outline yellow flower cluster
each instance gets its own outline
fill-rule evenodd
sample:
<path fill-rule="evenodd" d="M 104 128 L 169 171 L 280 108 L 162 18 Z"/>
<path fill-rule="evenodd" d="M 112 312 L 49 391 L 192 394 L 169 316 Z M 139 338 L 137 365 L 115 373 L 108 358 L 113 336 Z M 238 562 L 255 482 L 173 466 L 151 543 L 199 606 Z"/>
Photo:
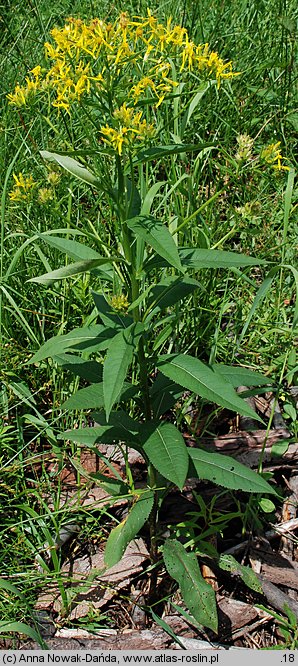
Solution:
<path fill-rule="evenodd" d="M 151 97 L 154 104 L 160 105 L 166 96 L 178 85 L 170 75 L 173 62 L 180 73 L 192 71 L 199 78 L 206 77 L 216 79 L 219 87 L 221 80 L 237 75 L 232 69 L 231 62 L 225 63 L 216 52 L 211 51 L 208 44 L 197 45 L 189 39 L 187 30 L 179 26 L 172 26 L 172 19 L 168 19 L 165 25 L 158 22 L 148 8 L 146 17 L 130 17 L 124 11 L 113 24 L 96 18 L 87 23 L 80 19 L 69 18 L 63 28 L 55 28 L 51 31 L 52 41 L 45 44 L 46 57 L 50 65 L 42 74 L 40 65 L 33 69 L 24 86 L 17 85 L 14 92 L 8 95 L 9 102 L 17 106 L 26 105 L 33 93 L 49 89 L 54 91 L 53 106 L 69 113 L 73 102 L 80 102 L 83 95 L 95 94 L 98 105 L 102 94 L 107 93 L 112 82 L 115 92 L 115 80 L 120 77 L 120 81 L 125 84 L 128 97 L 135 105 L 143 95 Z"/>
<path fill-rule="evenodd" d="M 287 159 L 281 155 L 280 148 L 281 142 L 279 142 L 270 144 L 263 148 L 260 154 L 260 158 L 267 164 L 280 171 L 283 170 L 289 171 L 289 167 L 283 164 L 282 165 L 282 160 Z"/>
<path fill-rule="evenodd" d="M 113 116 L 117 125 L 115 128 L 108 125 L 101 127 L 100 131 L 104 141 L 111 145 L 120 156 L 123 151 L 123 145 L 128 145 L 138 140 L 143 142 L 147 139 L 152 138 L 155 134 L 155 129 L 153 125 L 147 123 L 146 119 L 142 119 L 142 112 L 135 113 L 133 108 L 127 108 L 126 103 L 114 111 Z"/>
<path fill-rule="evenodd" d="M 31 97 L 40 89 L 41 81 L 41 66 L 37 66 L 30 71 L 31 77 L 32 78 L 26 77 L 26 85 L 22 86 L 17 84 L 14 92 L 7 95 L 9 102 L 10 103 L 18 107 L 24 106 Z"/>
<path fill-rule="evenodd" d="M 112 296 L 110 302 L 113 309 L 119 312 L 126 312 L 129 305 L 129 302 L 127 296 L 123 294 L 119 295 L 116 295 Z"/>
<path fill-rule="evenodd" d="M 36 184 L 32 176 L 25 176 L 20 172 L 18 175 L 12 174 L 15 181 L 14 187 L 9 193 L 9 197 L 11 201 L 19 202 L 31 200 L 32 195 L 32 191 Z"/>

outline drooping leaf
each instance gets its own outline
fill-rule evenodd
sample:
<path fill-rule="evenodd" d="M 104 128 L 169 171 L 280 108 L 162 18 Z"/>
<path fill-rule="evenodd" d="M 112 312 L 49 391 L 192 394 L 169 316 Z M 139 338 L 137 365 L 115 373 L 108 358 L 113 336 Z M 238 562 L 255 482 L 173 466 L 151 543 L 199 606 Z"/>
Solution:
<path fill-rule="evenodd" d="M 54 270 L 39 276 L 29 279 L 28 282 L 33 282 L 41 284 L 50 285 L 54 283 L 55 281 L 78 275 L 83 273 L 88 272 L 102 265 L 107 263 L 111 263 L 115 259 L 103 258 L 93 259 L 76 262 Z"/>
<path fill-rule="evenodd" d="M 54 336 L 45 342 L 30 360 L 29 363 L 33 363 L 38 362 L 46 358 L 58 355 L 66 350 L 74 349 L 75 350 L 84 350 L 93 351 L 106 349 L 109 345 L 112 338 L 115 334 L 115 330 L 101 325 L 94 325 L 92 326 L 73 329 L 72 331 L 64 335 L 58 336 Z"/>
<path fill-rule="evenodd" d="M 200 449 L 190 448 L 188 450 L 191 461 L 189 475 L 192 476 L 194 470 L 197 477 L 201 479 L 210 481 L 226 488 L 247 492 L 273 494 L 276 495 L 274 488 L 257 473 L 236 460 L 232 457 L 217 453 L 210 453 Z"/>
<path fill-rule="evenodd" d="M 251 589 L 257 592 L 262 594 L 262 586 L 256 574 L 252 569 L 237 562 L 237 560 L 231 555 L 225 554 L 221 554 L 218 563 L 221 569 L 239 575 L 245 584 Z"/>
<path fill-rule="evenodd" d="M 106 259 L 93 249 L 77 241 L 66 238 L 61 238 L 45 233 L 38 235 L 42 240 L 52 247 L 56 248 L 63 253 L 66 254 L 75 261 L 93 260 L 100 259 Z M 65 230 L 65 232 L 69 233 L 69 230 Z"/>
<path fill-rule="evenodd" d="M 60 155 L 56 153 L 47 151 L 40 151 L 41 156 L 46 160 L 57 163 L 74 176 L 82 181 L 95 186 L 101 188 L 101 186 L 98 178 L 76 160 L 66 155 Z"/>
<path fill-rule="evenodd" d="M 219 373 L 232 384 L 233 387 L 243 386 L 261 386 L 272 383 L 272 380 L 257 372 L 241 367 L 233 366 L 229 366 L 222 364 L 213 364 L 212 367 L 217 373 Z"/>
<path fill-rule="evenodd" d="M 214 145 L 210 143 L 200 144 L 175 144 L 144 148 L 138 152 L 133 160 L 133 162 L 135 165 L 144 163 L 150 161 L 160 159 L 167 156 L 190 152 L 196 152 L 200 151 L 205 148 Z"/>
<path fill-rule="evenodd" d="M 150 490 L 143 493 L 137 500 L 132 507 L 127 517 L 115 528 L 111 532 L 107 541 L 104 556 L 105 565 L 109 568 L 118 563 L 122 557 L 126 548 L 132 539 L 134 539 L 147 520 L 153 507 L 154 497 L 154 492 Z"/>
<path fill-rule="evenodd" d="M 131 315 L 121 313 L 115 311 L 105 298 L 103 294 L 99 294 L 93 291 L 92 290 L 91 294 L 100 317 L 103 323 L 104 324 L 109 327 L 121 329 L 126 328 L 133 323 L 133 319 Z"/>
<path fill-rule="evenodd" d="M 53 357 L 54 361 L 58 363 L 65 370 L 69 371 L 87 381 L 94 383 L 98 383 L 102 381 L 103 365 L 95 361 L 88 361 L 84 359 L 79 356 L 72 354 L 62 353 L 56 355 Z"/>
<path fill-rule="evenodd" d="M 188 450 L 181 434 L 173 424 L 164 422 L 150 422 L 143 425 L 140 431 L 140 438 L 143 445 L 143 449 L 153 466 L 167 479 L 176 485 L 182 490 L 187 475 L 189 464 Z"/>
<path fill-rule="evenodd" d="M 109 419 L 109 415 L 113 406 L 117 400 L 123 386 L 129 366 L 130 366 L 140 333 L 142 332 L 143 328 L 140 324 L 133 324 L 130 328 L 122 330 L 114 337 L 109 346 L 106 358 L 104 363 L 103 378 L 104 403 L 107 421 Z"/>
<path fill-rule="evenodd" d="M 8 622 L 4 621 L 0 621 L 0 633 L 15 633 L 27 636 L 37 643 L 43 649 L 48 649 L 47 643 L 42 638 L 41 634 L 27 624 L 23 622 L 18 621 Z"/>
<path fill-rule="evenodd" d="M 179 354 L 175 355 L 166 355 L 160 356 L 157 365 L 160 369 L 162 373 L 185 388 L 206 399 L 219 405 L 244 415 L 252 417 L 262 422 L 250 406 L 240 397 L 237 394 L 229 381 L 222 375 L 201 362 L 201 361 L 186 354 Z"/>
<path fill-rule="evenodd" d="M 216 632 L 218 625 L 215 594 L 211 586 L 206 582 L 202 576 L 195 553 L 187 553 L 185 549 L 181 543 L 174 539 L 166 539 L 163 549 L 163 556 L 167 570 L 171 577 L 178 582 L 185 604 L 197 621 L 204 626 L 209 628 Z"/>
<path fill-rule="evenodd" d="M 149 216 L 138 216 L 127 221 L 128 226 L 136 236 L 140 238 L 154 249 L 157 254 L 164 258 L 169 265 L 173 266 L 183 273 L 183 270 L 176 245 L 167 227 L 161 221 Z"/>

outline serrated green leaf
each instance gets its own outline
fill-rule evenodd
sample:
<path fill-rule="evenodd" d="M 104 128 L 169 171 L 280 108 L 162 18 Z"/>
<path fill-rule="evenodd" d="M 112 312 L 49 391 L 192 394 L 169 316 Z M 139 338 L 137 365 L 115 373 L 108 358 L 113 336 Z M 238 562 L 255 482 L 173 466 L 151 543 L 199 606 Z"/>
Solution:
<path fill-rule="evenodd" d="M 67 350 L 73 349 L 77 351 L 79 350 L 83 351 L 84 350 L 93 351 L 106 349 L 109 345 L 111 340 L 115 334 L 115 330 L 111 328 L 107 328 L 102 325 L 94 325 L 94 326 L 78 328 L 74 329 L 70 332 L 64 335 L 58 336 L 54 336 L 45 342 L 29 361 L 29 364 L 35 363 L 50 357 L 54 357 Z"/>
<path fill-rule="evenodd" d="M 231 555 L 221 554 L 218 562 L 221 569 L 239 575 L 245 584 L 251 589 L 259 593 L 262 593 L 262 586 L 255 573 L 252 569 L 243 565 L 239 564 L 235 558 Z"/>
<path fill-rule="evenodd" d="M 104 363 L 103 378 L 104 403 L 107 421 L 109 419 L 109 415 L 113 406 L 117 400 L 123 386 L 127 372 L 132 360 L 134 351 L 136 347 L 139 335 L 143 329 L 139 324 L 133 324 L 131 327 L 121 331 L 114 337 L 109 346 L 106 358 Z"/>
<path fill-rule="evenodd" d="M 61 155 L 53 152 L 45 151 L 40 151 L 41 156 L 48 161 L 55 162 L 61 166 L 67 171 L 80 180 L 87 183 L 101 188 L 100 183 L 98 178 L 76 160 L 66 155 Z"/>
<path fill-rule="evenodd" d="M 207 584 L 201 573 L 195 553 L 187 553 L 182 544 L 176 540 L 172 539 L 165 540 L 163 551 L 163 556 L 168 573 L 178 582 L 185 604 L 197 621 L 204 626 L 209 628 L 216 632 L 218 625 L 215 594 L 211 586 Z"/>
<path fill-rule="evenodd" d="M 197 270 L 208 268 L 212 268 L 216 269 L 221 268 L 230 268 L 234 267 L 238 268 L 257 265 L 265 265 L 269 263 L 264 260 L 239 253 L 226 251 L 201 248 L 187 248 L 183 247 L 178 249 L 179 256 L 183 267 L 188 269 Z M 144 267 L 147 271 L 155 268 L 168 266 L 168 264 L 163 261 L 158 257 L 154 257 L 148 261 Z"/>
<path fill-rule="evenodd" d="M 118 440 L 130 443 L 133 448 L 140 450 L 141 448 L 139 441 L 139 424 L 121 409 L 110 414 L 109 422 L 107 422 L 103 411 L 99 412 L 92 412 L 91 416 L 96 423 L 95 427 L 88 427 L 69 430 L 59 434 L 57 439 L 74 441 L 84 446 L 91 448 L 97 443 L 110 443 Z"/>
<path fill-rule="evenodd" d="M 160 356 L 157 366 L 162 372 L 165 375 L 182 386 L 206 399 L 219 405 L 253 418 L 262 422 L 262 420 L 254 411 L 234 390 L 230 382 L 226 380 L 224 376 L 204 364 L 198 359 L 192 357 L 186 354 Z"/>
<path fill-rule="evenodd" d="M 143 450 L 155 468 L 167 479 L 176 485 L 182 490 L 187 475 L 189 463 L 188 450 L 181 434 L 172 423 L 153 422 L 144 424 L 140 431 L 140 439 L 143 445 Z"/>
<path fill-rule="evenodd" d="M 153 507 L 154 497 L 154 491 L 150 490 L 146 491 L 140 496 L 132 507 L 127 517 L 115 528 L 111 532 L 107 541 L 105 549 L 104 557 L 105 565 L 109 568 L 118 563 L 122 557 L 126 548 L 132 539 L 134 539 L 147 520 Z"/>
<path fill-rule="evenodd" d="M 155 418 L 158 418 L 174 406 L 183 391 L 182 387 L 169 378 L 164 376 L 161 372 L 159 372 L 150 389 L 151 401 L 152 408 Z"/>
<path fill-rule="evenodd" d="M 273 494 L 276 495 L 275 489 L 257 473 L 229 456 L 217 453 L 212 453 L 204 451 L 200 449 L 189 448 L 188 451 L 194 469 L 198 478 L 210 481 L 226 488 L 248 492 Z M 188 475 L 192 475 L 192 468 Z"/>
<path fill-rule="evenodd" d="M 257 372 L 242 367 L 223 365 L 225 364 L 213 364 L 211 367 L 218 373 L 219 373 L 232 384 L 233 387 L 244 386 L 260 386 L 268 384 L 272 384 L 272 380 Z"/>
<path fill-rule="evenodd" d="M 136 236 L 140 238 L 154 249 L 157 254 L 164 258 L 169 265 L 173 266 L 183 273 L 183 270 L 176 245 L 167 227 L 161 221 L 149 216 L 138 216 L 127 221 L 127 225 L 133 232 Z"/>

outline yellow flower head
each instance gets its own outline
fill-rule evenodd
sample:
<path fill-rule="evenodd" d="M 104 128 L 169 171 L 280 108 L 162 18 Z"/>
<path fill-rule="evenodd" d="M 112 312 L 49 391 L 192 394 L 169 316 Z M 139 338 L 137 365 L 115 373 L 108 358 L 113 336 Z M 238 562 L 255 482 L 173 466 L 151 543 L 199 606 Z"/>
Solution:
<path fill-rule="evenodd" d="M 260 155 L 261 160 L 267 164 L 280 171 L 283 170 L 289 170 L 288 166 L 282 164 L 282 160 L 286 159 L 281 155 L 280 148 L 281 142 L 279 142 L 270 144 L 262 149 Z"/>
<path fill-rule="evenodd" d="M 127 295 L 122 294 L 120 295 L 116 295 L 112 296 L 110 302 L 113 309 L 119 312 L 125 313 L 126 312 L 129 305 L 129 303 Z"/>
<path fill-rule="evenodd" d="M 13 176 L 15 183 L 14 187 L 9 193 L 9 197 L 11 201 L 19 202 L 31 200 L 32 196 L 32 190 L 36 185 L 36 184 L 31 175 L 27 177 L 20 172 L 17 176 L 14 172 Z"/>

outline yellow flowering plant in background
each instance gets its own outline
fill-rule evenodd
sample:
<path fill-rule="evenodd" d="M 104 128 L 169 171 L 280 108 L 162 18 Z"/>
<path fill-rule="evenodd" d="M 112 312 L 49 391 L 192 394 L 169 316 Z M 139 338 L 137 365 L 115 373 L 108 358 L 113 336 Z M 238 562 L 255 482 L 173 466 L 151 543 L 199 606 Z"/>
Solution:
<path fill-rule="evenodd" d="M 181 161 L 185 172 L 185 155 L 203 152 L 210 144 L 183 142 L 184 134 L 194 113 L 199 114 L 200 98 L 213 83 L 220 92 L 221 84 L 237 75 L 230 62 L 225 63 L 207 44 L 194 44 L 184 27 L 173 25 L 170 17 L 163 25 L 148 11 L 145 17 L 132 17 L 123 12 L 113 24 L 96 18 L 88 22 L 69 18 L 64 27 L 51 30 L 52 41 L 45 43 L 47 67 L 34 67 L 24 86 L 18 85 L 8 101 L 17 107 L 29 106 L 34 98 L 38 103 L 35 107 L 47 121 L 46 107 L 68 119 L 76 118 L 82 147 L 69 146 L 69 150 L 57 152 L 41 151 L 42 157 L 89 185 L 95 195 L 100 191 L 110 212 L 111 227 L 107 241 L 100 229 L 94 236 L 97 249 L 72 239 L 70 226 L 57 232 L 39 234 L 41 240 L 70 258 L 74 262 L 30 280 L 48 286 L 59 280 L 90 272 L 94 287 L 92 295 L 99 322 L 55 337 L 45 343 L 30 360 L 35 364 L 51 356 L 63 367 L 80 366 L 80 376 L 92 385 L 79 390 L 61 406 L 66 410 L 85 410 L 87 401 L 97 425 L 93 428 L 76 428 L 60 434 L 59 439 L 72 441 L 100 455 L 96 442 L 110 443 L 137 450 L 143 457 L 148 469 L 147 488 L 136 488 L 128 462 L 126 480 L 109 479 L 112 500 L 124 494 L 132 499 L 127 517 L 110 533 L 105 550 L 105 565 L 110 568 L 120 560 L 128 544 L 144 525 L 148 525 L 151 562 L 155 565 L 160 562 L 161 551 L 168 572 L 180 585 L 184 601 L 199 623 L 217 631 L 217 617 L 214 591 L 202 577 L 196 556 L 174 538 L 165 542 L 158 532 L 158 513 L 163 500 L 173 486 L 182 490 L 188 475 L 212 481 L 222 486 L 251 493 L 275 493 L 273 489 L 262 477 L 231 458 L 187 446 L 179 427 L 164 416 L 187 391 L 208 401 L 258 420 L 257 415 L 235 390 L 238 385 L 257 386 L 269 383 L 268 377 L 240 368 L 206 364 L 186 353 L 175 329 L 179 304 L 189 295 L 201 292 L 201 284 L 196 278 L 196 271 L 208 269 L 248 267 L 265 263 L 254 257 L 204 247 L 180 246 L 184 239 L 184 229 L 193 219 L 194 213 L 172 228 L 167 215 L 167 199 L 158 216 L 153 214 L 155 199 L 163 183 L 159 180 L 151 186 L 146 179 L 148 163 Z M 252 143 L 245 135 L 238 143 L 240 161 L 250 158 Z M 27 194 L 34 185 L 20 175 L 14 179 L 19 193 Z M 44 200 L 50 196 L 46 187 L 39 195 Z M 155 566 L 151 575 L 154 589 L 157 570 Z M 99 475 L 96 482 L 104 485 L 105 475 Z M 88 359 L 94 359 L 91 377 Z M 169 353 L 161 353 L 167 340 Z M 94 367 L 99 373 L 94 383 Z"/>

